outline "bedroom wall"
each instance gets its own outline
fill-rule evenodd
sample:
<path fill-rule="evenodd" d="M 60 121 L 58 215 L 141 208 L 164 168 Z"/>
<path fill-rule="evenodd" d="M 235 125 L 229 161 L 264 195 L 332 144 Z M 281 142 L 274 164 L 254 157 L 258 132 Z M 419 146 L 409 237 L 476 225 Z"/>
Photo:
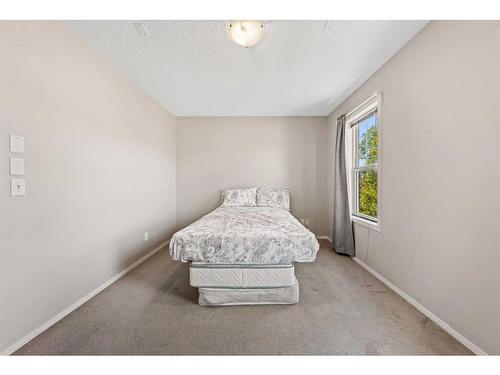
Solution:
<path fill-rule="evenodd" d="M 291 212 L 298 218 L 309 218 L 312 231 L 317 235 L 325 235 L 329 233 L 326 227 L 324 199 L 325 195 L 325 151 L 326 117 L 226 117 L 222 118 L 177 118 L 177 223 L 179 228 L 186 226 L 217 207 L 220 203 L 220 188 L 262 186 L 291 188 Z"/>
<path fill-rule="evenodd" d="M 175 227 L 175 118 L 88 47 L 63 22 L 0 22 L 0 147 L 2 159 L 0 165 L 0 352 L 155 248 L 170 237 Z M 8 166 L 10 133 L 25 136 L 26 196 L 10 197 L 10 182 Z M 142 241 L 144 231 L 149 231 L 149 242 Z"/>
<path fill-rule="evenodd" d="M 333 150 L 335 143 L 335 119 L 354 108 L 376 91 L 383 93 L 381 136 L 381 233 L 355 224 L 357 257 L 435 314 L 468 339 L 490 354 L 500 354 L 500 232 L 499 219 L 500 163 L 498 141 L 500 137 L 500 22 L 432 22 L 331 114 L 328 120 L 327 195 L 332 198 L 333 164 Z M 333 209 L 330 203 L 328 210 L 329 226 Z"/>

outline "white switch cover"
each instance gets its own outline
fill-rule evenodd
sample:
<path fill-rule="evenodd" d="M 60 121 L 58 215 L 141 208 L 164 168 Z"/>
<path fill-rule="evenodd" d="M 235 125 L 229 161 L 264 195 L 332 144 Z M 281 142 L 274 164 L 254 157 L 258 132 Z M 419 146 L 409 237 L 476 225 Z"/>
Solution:
<path fill-rule="evenodd" d="M 25 194 L 26 180 L 24 179 L 18 178 L 15 178 L 11 179 L 11 196 L 24 196 Z"/>
<path fill-rule="evenodd" d="M 148 241 L 149 239 L 149 233 L 148 232 L 144 232 L 144 241 Z"/>
<path fill-rule="evenodd" d="M 24 159 L 22 158 L 11 157 L 10 160 L 10 174 L 13 175 L 24 175 Z"/>
<path fill-rule="evenodd" d="M 20 153 L 24 153 L 24 137 L 18 135 L 10 134 L 10 152 Z"/>

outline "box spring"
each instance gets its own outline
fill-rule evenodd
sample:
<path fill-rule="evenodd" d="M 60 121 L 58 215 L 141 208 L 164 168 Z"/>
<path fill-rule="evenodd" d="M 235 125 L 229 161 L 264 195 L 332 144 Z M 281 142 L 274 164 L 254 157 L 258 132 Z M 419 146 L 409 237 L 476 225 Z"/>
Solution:
<path fill-rule="evenodd" d="M 294 286 L 296 282 L 293 264 L 259 265 L 238 265 L 230 264 L 226 265 L 218 264 L 194 263 L 190 265 L 190 283 L 193 287 L 216 288 L 266 288 L 287 287 Z"/>

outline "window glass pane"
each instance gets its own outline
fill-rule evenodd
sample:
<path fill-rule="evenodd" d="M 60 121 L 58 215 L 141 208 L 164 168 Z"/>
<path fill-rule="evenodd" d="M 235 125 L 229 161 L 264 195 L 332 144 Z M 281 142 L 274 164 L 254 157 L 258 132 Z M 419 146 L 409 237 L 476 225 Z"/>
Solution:
<path fill-rule="evenodd" d="M 377 163 L 378 157 L 377 153 L 378 149 L 378 113 L 375 111 L 360 121 L 357 125 L 358 128 L 357 133 L 357 140 L 356 140 L 358 151 L 358 166 L 372 165 Z"/>
<path fill-rule="evenodd" d="M 363 171 L 358 171 L 358 177 L 357 181 L 358 185 L 358 199 L 359 213 L 375 218 L 377 218 L 377 188 L 378 178 L 376 170 L 365 170 Z"/>

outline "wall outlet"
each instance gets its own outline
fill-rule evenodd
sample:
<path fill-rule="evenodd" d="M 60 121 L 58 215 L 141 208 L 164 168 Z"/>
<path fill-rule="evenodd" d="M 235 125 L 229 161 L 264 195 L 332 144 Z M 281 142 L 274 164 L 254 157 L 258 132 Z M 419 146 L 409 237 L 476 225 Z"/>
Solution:
<path fill-rule="evenodd" d="M 148 241 L 149 239 L 149 232 L 145 231 L 147 232 L 144 232 L 144 241 Z"/>
<path fill-rule="evenodd" d="M 305 221 L 302 217 L 300 220 L 300 223 L 303 225 L 305 225 Z"/>

